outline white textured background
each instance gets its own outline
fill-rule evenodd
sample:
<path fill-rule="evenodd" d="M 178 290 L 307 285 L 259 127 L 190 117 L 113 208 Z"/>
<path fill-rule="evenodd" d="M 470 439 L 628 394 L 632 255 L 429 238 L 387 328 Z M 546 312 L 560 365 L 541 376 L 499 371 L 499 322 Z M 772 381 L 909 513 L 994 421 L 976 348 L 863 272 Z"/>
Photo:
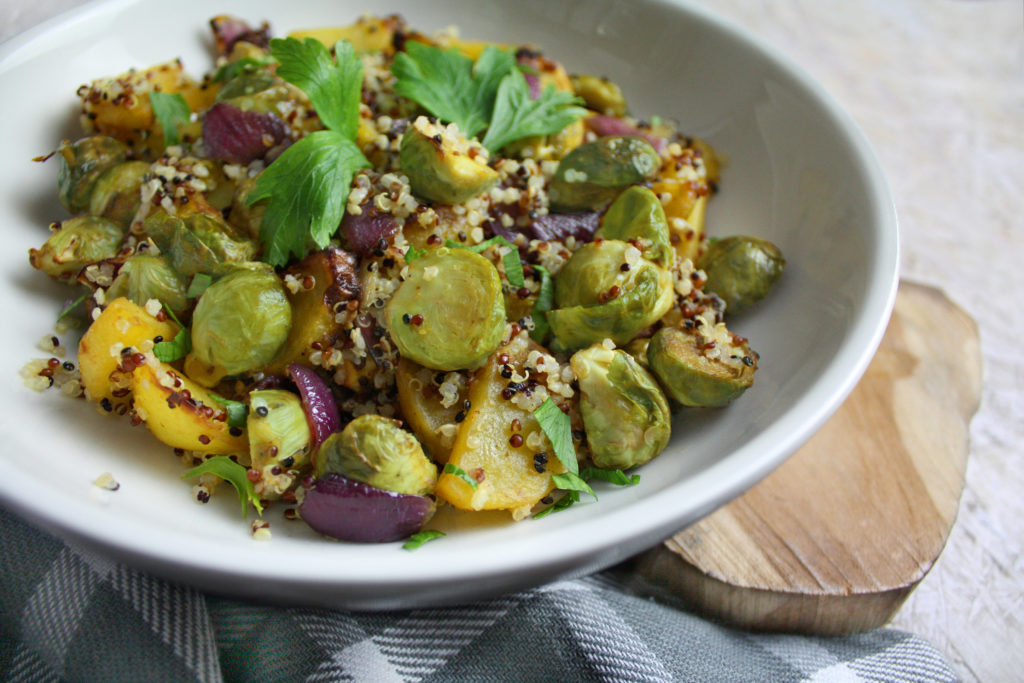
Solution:
<path fill-rule="evenodd" d="M 901 222 L 903 278 L 939 286 L 980 323 L 985 364 L 985 384 L 981 408 L 972 425 L 972 446 L 960 515 L 943 555 L 892 623 L 924 637 L 945 652 L 965 681 L 1020 681 L 1024 675 L 1024 459 L 1024 356 L 1019 341 L 1024 335 L 1024 230 L 1024 7 L 1019 0 L 780 0 L 762 3 L 743 0 L 699 0 L 701 4 L 746 27 L 793 58 L 822 83 L 850 111 L 874 145 L 892 185 Z M 3 0 L 0 4 L 0 42 L 78 3 L 71 0 Z"/>

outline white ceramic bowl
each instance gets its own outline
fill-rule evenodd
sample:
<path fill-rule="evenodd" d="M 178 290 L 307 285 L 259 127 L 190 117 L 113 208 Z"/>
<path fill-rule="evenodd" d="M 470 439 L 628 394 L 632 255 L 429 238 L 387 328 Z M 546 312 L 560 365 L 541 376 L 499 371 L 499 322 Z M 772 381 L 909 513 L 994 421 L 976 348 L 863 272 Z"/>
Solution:
<path fill-rule="evenodd" d="M 739 494 L 775 468 L 815 431 L 853 388 L 877 346 L 891 309 L 897 281 L 898 229 L 888 188 L 870 147 L 847 114 L 817 85 L 771 47 L 700 9 L 661 2 L 523 0 L 515 3 L 466 0 L 439 3 L 321 0 L 281 4 L 265 0 L 181 0 L 171 9 L 164 3 L 122 0 L 87 5 L 20 36 L 0 48 L 0 101 L 5 102 L 0 219 L 4 227 L 2 325 L 2 468 L 0 491 L 4 504 L 43 527 L 133 565 L 213 592 L 292 604 L 392 608 L 464 601 L 601 569 L 655 544 Z M 642 482 L 633 488 L 599 488 L 600 499 L 542 519 L 513 523 L 499 514 L 451 520 L 448 536 L 409 554 L 396 545 L 352 545 L 323 541 L 301 524 L 273 520 L 271 542 L 253 542 L 229 493 L 205 507 L 192 503 L 177 460 L 144 430 L 98 417 L 92 405 L 26 389 L 17 373 L 24 361 L 43 355 L 34 344 L 51 330 L 65 291 L 28 267 L 25 251 L 45 240 L 47 223 L 64 215 L 55 198 L 55 166 L 30 161 L 77 134 L 75 89 L 89 79 L 180 56 L 195 76 L 210 67 L 206 21 L 212 13 L 231 12 L 255 22 L 268 19 L 278 35 L 295 28 L 348 23 L 364 12 L 402 12 L 413 26 L 430 31 L 458 23 L 465 37 L 538 44 L 573 71 L 607 75 L 622 85 L 635 113 L 677 118 L 686 130 L 707 139 L 728 158 L 720 193 L 710 205 L 710 234 L 756 234 L 778 243 L 788 260 L 788 269 L 768 301 L 731 323 L 762 355 L 755 386 L 726 410 L 688 412 L 677 419 L 669 449 L 641 470 Z M 122 484 L 116 493 L 101 494 L 90 482 L 107 470 Z"/>

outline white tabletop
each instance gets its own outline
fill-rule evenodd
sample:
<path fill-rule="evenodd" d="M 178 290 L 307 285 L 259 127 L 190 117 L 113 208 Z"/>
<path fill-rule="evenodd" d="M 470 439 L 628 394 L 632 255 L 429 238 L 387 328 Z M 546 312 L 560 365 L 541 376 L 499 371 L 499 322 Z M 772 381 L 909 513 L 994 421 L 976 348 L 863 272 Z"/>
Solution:
<path fill-rule="evenodd" d="M 981 408 L 972 425 L 967 482 L 959 517 L 943 555 L 892 623 L 925 638 L 944 651 L 964 680 L 1019 680 L 1024 667 L 1024 495 L 1024 390 L 1024 354 L 1017 348 L 1016 335 L 1024 335 L 1024 316 L 1016 296 L 1024 291 L 1024 204 L 1020 200 L 1024 176 L 1024 37 L 1020 2 L 1013 0 L 882 0 L 751 3 L 746 0 L 699 0 L 704 5 L 746 27 L 783 50 L 823 84 L 851 112 L 874 145 L 893 188 L 901 224 L 903 278 L 938 286 L 977 320 L 981 331 L 986 376 Z M 0 42 L 78 3 L 73 0 L 5 0 L 0 5 Z"/>

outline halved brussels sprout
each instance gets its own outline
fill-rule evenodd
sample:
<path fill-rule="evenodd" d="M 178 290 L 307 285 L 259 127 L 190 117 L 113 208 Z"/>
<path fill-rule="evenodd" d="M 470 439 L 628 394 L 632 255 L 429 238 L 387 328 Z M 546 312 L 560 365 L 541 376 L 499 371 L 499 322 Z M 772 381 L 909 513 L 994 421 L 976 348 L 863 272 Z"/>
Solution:
<path fill-rule="evenodd" d="M 63 221 L 56 230 L 39 249 L 29 249 L 29 259 L 32 266 L 55 278 L 70 281 L 87 265 L 116 256 L 119 252 L 123 237 L 122 227 L 108 219 L 86 215 Z"/>
<path fill-rule="evenodd" d="M 424 117 L 419 117 L 403 135 L 400 150 L 400 164 L 402 172 L 407 176 L 414 194 L 425 199 L 442 204 L 459 204 L 479 195 L 496 182 L 498 178 L 497 172 L 486 164 L 486 150 L 462 138 L 451 135 L 447 128 L 430 122 Z"/>
<path fill-rule="evenodd" d="M 143 223 L 143 229 L 154 241 L 169 264 L 183 276 L 190 277 L 198 273 L 214 273 L 223 263 L 238 263 L 247 261 L 255 255 L 256 247 L 250 240 L 236 238 L 231 227 L 224 221 L 205 213 L 194 213 L 182 218 L 159 212 L 149 216 Z"/>
<path fill-rule="evenodd" d="M 620 117 L 625 116 L 627 112 L 627 105 L 626 100 L 619 86 L 606 78 L 583 74 L 571 76 L 572 85 L 575 93 L 583 99 L 587 107 L 603 114 Z"/>
<path fill-rule="evenodd" d="M 231 100 L 235 98 L 249 98 L 267 90 L 280 81 L 271 73 L 264 69 L 244 71 L 222 85 L 216 96 L 216 101 L 221 102 Z M 250 109 L 253 102 L 249 101 Z"/>
<path fill-rule="evenodd" d="M 191 355 L 204 364 L 220 368 L 226 376 L 259 369 L 271 361 L 287 338 L 292 322 L 291 308 L 283 285 L 277 275 L 270 269 L 239 267 L 210 285 L 200 297 L 193 314 L 191 335 L 193 350 Z"/>
<path fill-rule="evenodd" d="M 644 257 L 664 267 L 671 267 L 674 260 L 673 252 L 670 243 L 668 223 L 660 200 L 650 189 L 640 186 L 633 186 L 622 192 L 609 208 L 602 218 L 596 236 L 606 239 L 615 239 L 624 241 L 637 240 L 645 240 L 650 245 L 643 248 Z"/>
<path fill-rule="evenodd" d="M 785 260 L 781 252 L 773 243 L 760 238 L 748 236 L 733 236 L 712 241 L 707 250 L 697 262 L 697 267 L 705 271 L 707 279 L 703 289 L 718 295 L 726 302 L 729 313 L 737 312 L 763 299 L 784 270 Z"/>
<path fill-rule="evenodd" d="M 127 228 L 141 205 L 141 188 L 144 178 L 150 169 L 150 164 L 140 161 L 129 161 L 113 166 L 101 175 L 94 184 L 89 203 L 89 214 L 108 218 Z"/>
<path fill-rule="evenodd" d="M 698 407 L 722 407 L 736 398 L 752 385 L 759 355 L 750 349 L 745 339 L 731 334 L 722 323 L 712 323 L 699 316 L 694 319 L 692 329 L 669 327 L 662 328 L 652 337 L 647 351 L 650 368 L 669 396 L 685 406 Z"/>
<path fill-rule="evenodd" d="M 437 479 L 437 467 L 427 458 L 415 437 L 399 427 L 398 421 L 371 414 L 356 417 L 340 432 L 334 434 L 321 445 L 315 460 L 315 474 L 318 478 L 333 472 L 380 489 L 411 495 L 426 495 L 432 493 Z"/>
<path fill-rule="evenodd" d="M 73 143 L 63 143 L 59 149 L 58 195 L 61 202 L 70 213 L 75 214 L 86 212 L 89 208 L 94 185 L 100 176 L 109 169 L 121 163 L 126 159 L 128 148 L 121 141 L 102 135 L 96 135 L 80 139 Z"/>
<path fill-rule="evenodd" d="M 629 342 L 637 333 L 659 320 L 672 305 L 675 296 L 670 272 L 643 258 L 636 247 L 619 240 L 598 240 L 585 245 L 577 251 L 555 277 L 555 301 L 557 308 L 547 313 L 547 318 L 560 350 L 575 350 L 609 338 L 619 345 Z"/>
<path fill-rule="evenodd" d="M 189 305 L 186 296 L 187 284 L 175 270 L 169 266 L 162 257 L 138 254 L 129 258 L 122 266 L 107 292 L 107 298 L 124 297 L 143 307 L 151 299 L 159 300 L 177 314 L 183 313 Z"/>
<path fill-rule="evenodd" d="M 262 473 L 260 495 L 266 498 L 277 497 L 294 482 L 294 476 L 286 471 L 303 468 L 309 463 L 311 444 L 311 433 L 300 398 L 289 391 L 273 389 L 249 392 L 249 411 L 246 421 L 252 467 Z"/>
<path fill-rule="evenodd" d="M 601 138 L 581 145 L 568 154 L 559 164 L 557 171 L 549 186 L 548 194 L 552 207 L 561 212 L 589 209 L 603 209 L 625 188 L 651 179 L 660 167 L 660 157 L 654 148 L 643 138 L 630 136 L 614 136 Z"/>
<path fill-rule="evenodd" d="M 625 351 L 608 349 L 599 343 L 573 354 L 570 364 L 579 382 L 580 392 L 580 408 L 594 464 L 605 469 L 626 469 L 644 464 L 660 453 L 668 442 L 671 428 L 671 417 L 667 400 L 653 377 Z"/>
<path fill-rule="evenodd" d="M 438 370 L 456 370 L 478 367 L 500 343 L 506 324 L 501 282 L 496 269 L 486 258 L 466 249 L 441 248 L 433 250 L 411 262 L 406 280 L 397 289 L 386 310 L 388 329 L 400 353 L 424 366 Z"/>

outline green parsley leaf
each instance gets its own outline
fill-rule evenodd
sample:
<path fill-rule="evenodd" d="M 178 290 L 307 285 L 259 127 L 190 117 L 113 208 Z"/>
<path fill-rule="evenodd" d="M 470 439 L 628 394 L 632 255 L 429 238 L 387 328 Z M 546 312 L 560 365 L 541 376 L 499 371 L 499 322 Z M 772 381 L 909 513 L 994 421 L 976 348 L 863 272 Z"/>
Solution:
<path fill-rule="evenodd" d="M 150 104 L 156 119 L 162 128 L 166 146 L 180 144 L 181 140 L 178 126 L 186 124 L 190 121 L 191 112 L 187 103 L 183 96 L 178 93 L 170 94 L 158 91 L 150 91 L 149 96 Z"/>
<path fill-rule="evenodd" d="M 424 530 L 414 534 L 403 544 L 402 548 L 411 551 L 417 549 L 427 542 L 446 536 L 446 533 L 436 530 Z"/>
<path fill-rule="evenodd" d="M 182 479 L 198 477 L 202 474 L 211 473 L 223 479 L 232 485 L 239 497 L 242 515 L 246 517 L 247 504 L 251 503 L 258 513 L 262 516 L 262 505 L 255 492 L 253 484 L 248 478 L 246 468 L 223 455 L 218 455 L 207 459 L 201 464 L 189 470 L 181 477 Z"/>
<path fill-rule="evenodd" d="M 267 55 L 258 58 L 250 57 L 245 57 L 229 63 L 225 64 L 218 69 L 211 79 L 216 82 L 224 82 L 229 81 L 247 72 L 255 71 L 264 66 L 276 63 L 276 60 L 272 56 Z"/>
<path fill-rule="evenodd" d="M 406 51 L 396 55 L 392 69 L 396 79 L 395 90 L 400 95 L 415 101 L 440 120 L 455 123 L 466 138 L 472 138 L 489 125 L 501 80 L 515 69 L 515 58 L 512 53 L 493 46 L 487 47 L 476 62 L 453 49 L 446 50 L 410 40 L 406 45 Z"/>
<path fill-rule="evenodd" d="M 353 46 L 346 41 L 339 41 L 335 47 L 337 62 L 332 59 L 329 51 L 319 40 L 310 37 L 301 42 L 295 38 L 273 39 L 270 44 L 272 56 L 280 63 L 275 73 L 282 78 L 303 90 L 309 97 L 318 115 L 327 128 L 353 140 L 357 134 L 362 83 L 362 62 L 355 54 Z"/>
<path fill-rule="evenodd" d="M 491 246 L 498 245 L 509 247 L 511 251 L 504 255 L 502 259 L 506 276 L 510 284 L 519 287 L 525 286 L 525 282 L 522 264 L 518 249 L 515 245 L 502 236 L 495 236 L 473 246 L 468 246 L 452 240 L 446 240 L 445 246 L 452 248 L 458 248 L 467 249 L 476 253 L 480 253 Z"/>
<path fill-rule="evenodd" d="M 206 273 L 196 273 L 190 283 L 186 293 L 186 298 L 198 298 L 212 284 L 213 280 L 212 276 Z"/>
<path fill-rule="evenodd" d="M 552 278 L 549 272 L 544 266 L 534 265 L 534 271 L 540 274 L 541 280 L 537 299 L 531 312 L 531 316 L 534 323 L 534 328 L 530 333 L 531 338 L 539 343 L 543 343 L 550 329 L 546 314 L 552 308 L 554 295 Z"/>
<path fill-rule="evenodd" d="M 163 308 L 168 314 L 179 326 L 180 330 L 172 341 L 162 341 L 154 345 L 153 350 L 154 356 L 159 360 L 163 362 L 170 363 L 185 358 L 192 349 L 190 331 L 178 319 L 170 308 L 163 304 Z"/>
<path fill-rule="evenodd" d="M 213 400 L 223 407 L 228 416 L 227 424 L 232 427 L 246 427 L 248 411 L 248 406 L 244 403 L 225 398 L 211 392 L 209 394 Z"/>
<path fill-rule="evenodd" d="M 640 480 L 640 474 L 627 475 L 621 469 L 611 470 L 607 470 L 594 467 L 586 467 L 580 474 L 581 478 L 587 481 L 594 480 L 600 480 L 612 484 L 622 486 L 632 486 L 638 484 Z"/>
<path fill-rule="evenodd" d="M 410 263 L 414 260 L 426 254 L 426 249 L 417 249 L 413 247 L 410 247 L 404 256 L 405 263 Z"/>
<path fill-rule="evenodd" d="M 354 175 L 359 169 L 371 166 L 354 142 L 336 131 L 326 130 L 312 133 L 292 145 L 258 177 L 249 199 L 250 204 L 269 197 L 260 228 L 260 239 L 264 246 L 264 260 L 276 266 L 283 266 L 292 254 L 300 258 L 306 254 L 309 235 L 319 248 L 325 248 L 341 222 Z"/>
<path fill-rule="evenodd" d="M 66 317 L 87 299 L 92 294 L 91 290 L 87 290 L 79 296 L 67 304 L 59 313 L 56 320 L 59 321 Z"/>
<path fill-rule="evenodd" d="M 478 482 L 474 479 L 460 467 L 451 463 L 446 463 L 442 471 L 442 474 L 449 474 L 458 477 L 470 486 L 474 490 L 478 488 Z"/>
<path fill-rule="evenodd" d="M 569 473 L 557 474 L 552 476 L 553 483 L 560 489 L 571 491 L 578 491 L 591 494 L 597 501 L 596 494 L 585 480 L 577 474 Z"/>
<path fill-rule="evenodd" d="M 552 444 L 556 456 L 570 474 L 578 474 L 579 470 L 575 449 L 572 439 L 570 418 L 549 398 L 533 413 L 542 430 Z"/>
<path fill-rule="evenodd" d="M 523 74 L 518 70 L 514 70 L 500 83 L 490 124 L 482 143 L 490 152 L 495 153 L 510 142 L 526 137 L 546 135 L 556 133 L 586 114 L 586 110 L 579 106 L 581 100 L 572 93 L 557 90 L 550 84 L 537 99 L 530 99 L 529 87 Z"/>

